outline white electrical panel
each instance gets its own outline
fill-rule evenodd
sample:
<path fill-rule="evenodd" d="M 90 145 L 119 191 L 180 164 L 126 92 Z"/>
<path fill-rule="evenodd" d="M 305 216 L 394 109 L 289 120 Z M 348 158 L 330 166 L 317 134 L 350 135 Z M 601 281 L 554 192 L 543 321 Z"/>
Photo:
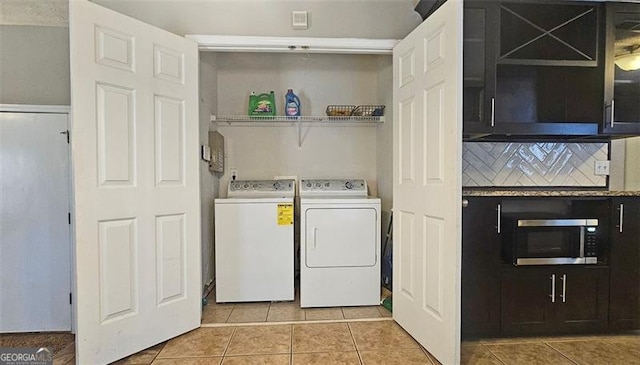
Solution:
<path fill-rule="evenodd" d="M 211 150 L 211 159 L 209 163 L 209 170 L 216 172 L 224 172 L 224 138 L 219 132 L 215 131 L 211 132 L 210 130 L 209 135 L 209 146 Z"/>

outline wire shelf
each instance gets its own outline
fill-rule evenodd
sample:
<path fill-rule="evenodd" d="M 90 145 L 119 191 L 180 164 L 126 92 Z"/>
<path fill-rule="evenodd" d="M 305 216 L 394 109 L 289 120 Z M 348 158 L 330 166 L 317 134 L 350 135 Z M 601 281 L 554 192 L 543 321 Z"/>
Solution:
<path fill-rule="evenodd" d="M 263 126 L 292 126 L 301 123 L 307 125 L 320 125 L 343 126 L 375 126 L 384 123 L 384 116 L 302 116 L 298 117 L 284 116 L 259 116 L 237 115 L 211 115 L 211 122 L 220 123 L 226 123 L 230 125 Z"/>

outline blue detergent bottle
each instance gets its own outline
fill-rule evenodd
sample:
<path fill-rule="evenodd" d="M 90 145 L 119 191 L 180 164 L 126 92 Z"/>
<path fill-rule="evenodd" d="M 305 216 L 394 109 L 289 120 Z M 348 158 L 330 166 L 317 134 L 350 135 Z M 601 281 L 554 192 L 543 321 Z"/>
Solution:
<path fill-rule="evenodd" d="M 300 116 L 300 101 L 298 97 L 293 93 L 292 89 L 288 89 L 288 91 L 286 95 L 285 96 L 285 115 L 288 116 Z"/>

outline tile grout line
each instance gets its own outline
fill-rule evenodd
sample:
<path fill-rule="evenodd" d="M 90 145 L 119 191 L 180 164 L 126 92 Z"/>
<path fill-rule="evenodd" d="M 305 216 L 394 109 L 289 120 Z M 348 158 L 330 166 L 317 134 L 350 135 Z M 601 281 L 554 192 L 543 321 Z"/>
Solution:
<path fill-rule="evenodd" d="M 560 355 L 576 365 L 580 365 L 579 363 L 571 358 L 567 355 L 565 355 L 565 354 L 548 343 L 544 341 L 541 341 L 542 343 L 554 351 L 560 354 Z"/>
<path fill-rule="evenodd" d="M 289 365 L 293 365 L 293 343 L 294 329 L 294 325 L 291 325 L 290 328 L 290 354 Z"/>
<path fill-rule="evenodd" d="M 480 347 L 481 346 L 487 350 L 491 355 L 501 363 L 504 365 L 506 365 L 506 363 L 492 351 L 491 350 L 490 348 L 483 343 L 480 343 Z"/>
<path fill-rule="evenodd" d="M 419 344 L 420 349 L 423 354 L 424 354 L 427 359 L 429 363 L 429 364 L 434 365 L 438 365 L 433 362 L 432 356 L 423 346 Z"/>
<path fill-rule="evenodd" d="M 164 340 L 164 345 L 162 347 L 155 355 L 149 364 L 152 364 L 156 359 L 160 353 L 164 348 L 166 345 L 168 341 L 169 340 L 165 341 Z"/>
<path fill-rule="evenodd" d="M 354 347 L 360 363 L 360 365 L 364 365 L 364 361 L 363 360 L 357 343 L 353 334 L 353 333 L 350 322 L 346 322 L 347 326 L 348 329 L 354 345 Z"/>
<path fill-rule="evenodd" d="M 230 309 L 228 316 L 227 314 L 225 321 L 224 319 L 224 323 L 230 323 L 228 322 L 231 317 L 231 315 L 233 312 L 236 306 L 234 302 L 231 306 L 231 311 Z"/>
<path fill-rule="evenodd" d="M 252 322 L 243 322 L 221 323 L 213 323 L 201 324 L 201 328 L 235 327 L 236 326 L 262 326 L 267 325 L 310 324 L 333 323 L 365 322 L 389 321 L 393 321 L 393 317 L 380 317 L 376 318 L 348 319 L 315 320 L 296 321 Z"/>
<path fill-rule="evenodd" d="M 269 305 L 267 309 L 264 321 L 267 322 L 268 322 L 268 316 L 271 309 L 272 303 L 274 302 L 269 302 Z"/>
<path fill-rule="evenodd" d="M 237 328 L 235 325 L 232 329 L 232 332 L 230 337 L 226 345 L 222 355 L 221 363 L 222 363 L 230 346 L 230 344 L 232 341 L 234 336 L 235 336 Z"/>

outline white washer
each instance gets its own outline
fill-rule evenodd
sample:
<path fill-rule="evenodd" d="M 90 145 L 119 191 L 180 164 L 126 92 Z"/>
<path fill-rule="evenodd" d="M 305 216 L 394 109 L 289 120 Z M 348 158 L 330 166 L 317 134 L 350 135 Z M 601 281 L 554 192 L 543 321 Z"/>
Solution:
<path fill-rule="evenodd" d="M 368 197 L 366 180 L 301 180 L 299 185 L 301 267 L 300 272 L 300 295 L 301 307 L 321 307 L 379 305 L 380 298 L 380 198 Z"/>
<path fill-rule="evenodd" d="M 215 214 L 215 242 L 216 302 L 288 301 L 294 299 L 294 204 L 295 180 L 262 180 L 240 181 L 230 181 L 228 189 L 228 198 L 214 200 Z"/>

